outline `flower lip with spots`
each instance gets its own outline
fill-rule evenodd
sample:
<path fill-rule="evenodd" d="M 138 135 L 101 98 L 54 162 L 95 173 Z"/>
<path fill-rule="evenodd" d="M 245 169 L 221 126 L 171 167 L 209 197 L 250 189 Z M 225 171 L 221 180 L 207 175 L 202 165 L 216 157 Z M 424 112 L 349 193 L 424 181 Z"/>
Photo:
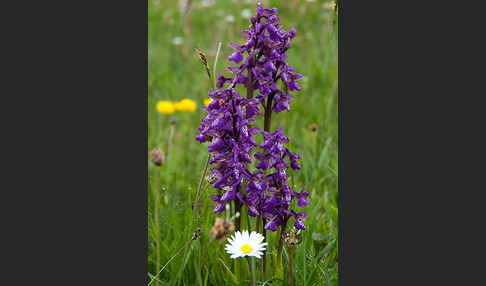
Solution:
<path fill-rule="evenodd" d="M 262 258 L 263 252 L 266 248 L 267 243 L 263 242 L 264 238 L 261 234 L 253 231 L 249 234 L 247 230 L 243 230 L 241 233 L 238 231 L 233 234 L 228 240 L 229 244 L 226 244 L 225 249 L 230 256 L 231 254 L 230 258 L 235 258 L 248 256 L 252 256 L 258 258 Z"/>

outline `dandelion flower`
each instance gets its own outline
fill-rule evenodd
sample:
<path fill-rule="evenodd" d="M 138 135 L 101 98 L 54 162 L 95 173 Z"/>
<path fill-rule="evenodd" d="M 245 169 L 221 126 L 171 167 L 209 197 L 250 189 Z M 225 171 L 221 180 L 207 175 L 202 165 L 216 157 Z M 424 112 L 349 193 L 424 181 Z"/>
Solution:
<path fill-rule="evenodd" d="M 204 104 L 206 107 L 212 102 L 212 98 L 208 98 L 204 100 Z"/>
<path fill-rule="evenodd" d="M 175 108 L 173 103 L 169 101 L 158 101 L 156 107 L 159 112 L 163 114 L 171 114 L 174 112 Z"/>
<path fill-rule="evenodd" d="M 184 99 L 174 104 L 175 110 L 179 111 L 188 112 L 194 112 L 196 108 L 196 104 L 193 100 L 189 99 Z"/>
<path fill-rule="evenodd" d="M 226 244 L 225 249 L 230 256 L 231 254 L 230 258 L 235 258 L 249 256 L 253 256 L 257 258 L 262 258 L 263 252 L 266 248 L 267 243 L 263 242 L 264 238 L 261 234 L 253 231 L 249 234 L 247 230 L 243 230 L 242 234 L 238 231 L 233 234 L 228 240 L 229 244 Z"/>

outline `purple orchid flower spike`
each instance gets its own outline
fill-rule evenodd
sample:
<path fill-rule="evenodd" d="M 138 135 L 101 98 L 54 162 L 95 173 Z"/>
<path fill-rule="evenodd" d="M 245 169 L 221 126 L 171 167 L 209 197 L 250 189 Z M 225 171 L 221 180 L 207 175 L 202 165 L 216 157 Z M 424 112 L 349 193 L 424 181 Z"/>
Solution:
<path fill-rule="evenodd" d="M 218 73 L 216 86 L 218 90 L 208 92 L 213 101 L 204 109 L 208 115 L 202 119 L 196 138 L 200 143 L 210 142 L 208 148 L 211 158 L 212 185 L 219 193 L 211 197 L 216 205 L 214 213 L 225 211 L 225 205 L 233 201 L 246 205 L 250 216 L 254 217 L 261 216 L 267 219 L 263 229 L 274 231 L 280 226 L 285 225 L 290 217 L 295 217 L 295 228 L 306 229 L 303 220 L 305 215 L 289 209 L 293 199 L 297 199 L 297 206 L 302 207 L 309 204 L 307 200 L 309 193 L 303 189 L 300 193 L 295 193 L 287 183 L 288 167 L 298 171 L 301 167 L 298 161 L 302 158 L 297 154 L 292 154 L 286 145 L 291 141 L 284 135 L 282 126 L 274 132 L 268 132 L 254 126 L 257 116 L 261 114 L 267 101 L 271 103 L 270 110 L 276 113 L 290 110 L 290 100 L 294 98 L 288 91 L 298 91 L 302 89 L 296 81 L 304 77 L 287 64 L 287 51 L 290 47 L 290 40 L 296 36 L 297 32 L 293 27 L 287 33 L 279 22 L 278 8 L 264 8 L 258 3 L 256 13 L 251 19 L 250 29 L 241 31 L 241 35 L 246 39 L 242 45 L 231 41 L 228 46 L 235 51 L 227 58 L 233 65 L 226 68 L 232 75 L 226 76 Z M 241 96 L 237 91 L 238 84 L 247 89 L 246 97 Z M 254 137 L 263 134 L 263 143 L 258 145 Z M 253 163 L 257 171 L 251 171 Z"/>

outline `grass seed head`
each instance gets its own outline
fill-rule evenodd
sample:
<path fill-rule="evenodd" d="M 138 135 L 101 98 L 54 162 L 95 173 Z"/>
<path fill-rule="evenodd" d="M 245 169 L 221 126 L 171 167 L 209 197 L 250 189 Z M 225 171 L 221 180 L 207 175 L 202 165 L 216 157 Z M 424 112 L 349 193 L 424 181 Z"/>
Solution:
<path fill-rule="evenodd" d="M 229 233 L 235 229 L 234 225 L 233 224 L 230 220 L 224 220 L 223 218 L 217 217 L 214 224 L 210 230 L 209 234 L 211 238 L 217 239 L 220 243 L 226 239 Z"/>
<path fill-rule="evenodd" d="M 210 69 L 208 63 L 207 58 L 204 52 L 201 50 L 197 48 L 195 48 L 196 53 L 197 52 L 200 59 L 204 66 L 208 76 L 211 79 Z"/>
<path fill-rule="evenodd" d="M 158 166 L 161 166 L 164 162 L 165 158 L 164 153 L 162 150 L 158 149 L 153 149 L 150 153 L 150 155 L 152 163 Z"/>
<path fill-rule="evenodd" d="M 308 131 L 315 132 L 316 132 L 318 127 L 317 124 L 314 123 L 310 125 L 308 129 L 310 130 Z"/>

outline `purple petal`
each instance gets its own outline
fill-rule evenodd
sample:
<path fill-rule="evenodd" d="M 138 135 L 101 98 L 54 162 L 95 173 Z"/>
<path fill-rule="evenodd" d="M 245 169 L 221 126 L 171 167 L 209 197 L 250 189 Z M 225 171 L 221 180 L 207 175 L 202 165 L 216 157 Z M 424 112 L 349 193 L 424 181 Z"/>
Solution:
<path fill-rule="evenodd" d="M 292 75 L 292 80 L 299 80 L 303 78 L 304 76 L 300 74 L 297 73 Z"/>
<path fill-rule="evenodd" d="M 224 211 L 225 209 L 226 211 L 226 207 L 225 204 L 221 204 L 217 205 L 213 212 L 215 213 L 219 213 Z"/>
<path fill-rule="evenodd" d="M 290 81 L 288 85 L 289 90 L 301 90 L 301 88 L 298 84 L 298 83 L 294 81 Z"/>
<path fill-rule="evenodd" d="M 290 38 L 294 38 L 295 37 L 297 32 L 295 28 L 292 28 L 290 29 L 288 34 Z"/>
<path fill-rule="evenodd" d="M 302 196 L 298 201 L 298 206 L 301 207 L 302 207 L 309 204 Z"/>
<path fill-rule="evenodd" d="M 264 65 L 265 71 L 268 72 L 276 72 L 277 70 L 275 66 L 271 61 L 267 61 Z"/>
<path fill-rule="evenodd" d="M 304 230 L 306 229 L 305 225 L 303 223 L 300 219 L 297 219 L 294 224 L 294 225 L 297 229 Z"/>
<path fill-rule="evenodd" d="M 265 224 L 264 229 L 267 230 L 276 231 L 277 227 L 276 229 L 276 224 L 274 219 L 270 220 Z"/>
<path fill-rule="evenodd" d="M 237 51 L 240 51 L 241 47 L 242 46 L 234 42 L 231 42 L 227 45 Z"/>
<path fill-rule="evenodd" d="M 243 59 L 243 55 L 238 51 L 235 52 L 228 57 L 229 62 L 230 61 L 235 61 L 233 62 L 238 63 Z"/>

